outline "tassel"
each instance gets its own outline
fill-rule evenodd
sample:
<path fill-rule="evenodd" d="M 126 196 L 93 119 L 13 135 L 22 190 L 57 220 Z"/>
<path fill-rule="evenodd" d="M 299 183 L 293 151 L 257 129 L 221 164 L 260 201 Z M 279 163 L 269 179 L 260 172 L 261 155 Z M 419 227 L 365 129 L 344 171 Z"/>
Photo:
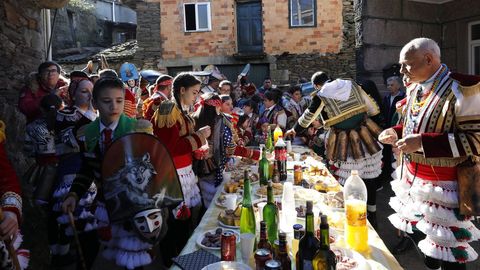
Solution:
<path fill-rule="evenodd" d="M 451 251 L 457 262 L 463 263 L 467 262 L 468 258 L 468 252 L 467 252 L 465 247 L 461 246 L 459 246 L 455 248 L 451 248 Z"/>
<path fill-rule="evenodd" d="M 185 202 L 183 202 L 183 204 L 179 210 L 177 211 L 176 215 L 176 219 L 179 220 L 187 220 L 191 215 L 190 209 L 186 206 Z"/>
<path fill-rule="evenodd" d="M 472 238 L 472 234 L 466 229 L 464 228 L 460 228 L 453 226 L 449 228 L 450 229 L 455 237 L 458 241 L 467 241 L 471 239 Z"/>

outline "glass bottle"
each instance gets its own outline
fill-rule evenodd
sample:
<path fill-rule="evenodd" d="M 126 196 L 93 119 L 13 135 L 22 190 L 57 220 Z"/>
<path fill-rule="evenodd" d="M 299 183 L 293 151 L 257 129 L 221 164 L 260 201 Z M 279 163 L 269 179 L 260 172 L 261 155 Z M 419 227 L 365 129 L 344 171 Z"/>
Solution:
<path fill-rule="evenodd" d="M 329 227 L 326 215 L 321 215 L 320 232 L 320 244 L 319 248 L 314 257 L 313 262 L 313 270 L 336 270 L 336 261 L 335 254 L 331 251 L 330 247 L 329 234 Z"/>
<path fill-rule="evenodd" d="M 286 233 L 281 232 L 280 234 L 279 232 L 279 249 L 278 253 L 277 260 L 280 261 L 282 270 L 291 270 L 292 263 L 288 253 L 288 249 L 286 237 Z"/>
<path fill-rule="evenodd" d="M 368 243 L 367 212 L 367 190 L 363 180 L 359 176 L 357 170 L 351 170 L 351 176 L 345 181 L 344 191 L 345 213 L 346 214 L 345 225 L 345 241 L 348 247 L 360 252 L 368 251 Z"/>
<path fill-rule="evenodd" d="M 275 145 L 275 163 L 278 175 L 279 175 L 279 180 L 283 182 L 286 181 L 287 177 L 287 154 L 286 145 L 281 135 Z"/>
<path fill-rule="evenodd" d="M 250 180 L 248 176 L 248 172 L 246 169 L 244 172 L 244 195 L 242 203 L 241 213 L 240 220 L 240 233 L 249 233 L 256 234 L 256 225 L 255 216 L 252 204 L 251 197 L 251 187 Z"/>
<path fill-rule="evenodd" d="M 266 148 L 264 147 L 263 146 L 261 150 L 262 152 L 262 157 L 260 161 L 259 162 L 259 169 L 260 185 L 267 185 L 268 183 L 270 171 L 269 164 L 269 162 L 266 155 Z"/>
<path fill-rule="evenodd" d="M 313 201 L 307 201 L 306 206 L 306 226 L 305 235 L 300 239 L 298 251 L 296 255 L 296 270 L 313 270 L 313 264 L 312 262 L 315 254 L 318 248 L 319 240 L 315 237 L 314 230 L 314 216 L 312 211 L 313 205 Z"/>
<path fill-rule="evenodd" d="M 266 143 L 266 148 L 269 153 L 272 153 L 274 149 L 274 147 L 272 135 L 270 126 L 268 126 L 267 131 L 267 137 L 266 141 L 265 145 Z"/>
<path fill-rule="evenodd" d="M 257 245 L 257 249 L 266 249 L 272 252 L 272 247 L 267 238 L 266 222 L 265 221 L 261 221 L 260 224 L 260 237 L 259 241 Z"/>
<path fill-rule="evenodd" d="M 263 209 L 263 219 L 266 223 L 266 229 L 268 237 L 268 240 L 272 245 L 277 238 L 278 228 L 279 217 L 278 210 L 277 206 L 274 201 L 273 190 L 271 181 L 269 181 L 267 188 L 267 203 Z"/>

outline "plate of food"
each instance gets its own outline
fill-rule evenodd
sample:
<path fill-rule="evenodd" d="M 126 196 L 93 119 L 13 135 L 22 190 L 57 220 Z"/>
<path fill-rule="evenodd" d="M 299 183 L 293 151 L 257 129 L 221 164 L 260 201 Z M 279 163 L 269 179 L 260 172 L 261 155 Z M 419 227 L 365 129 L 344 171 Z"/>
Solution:
<path fill-rule="evenodd" d="M 241 186 L 240 183 L 235 181 L 231 181 L 226 183 L 225 183 L 223 191 L 222 189 L 222 194 L 234 193 L 243 194 L 243 182 Z"/>
<path fill-rule="evenodd" d="M 227 206 L 225 205 L 226 199 L 226 194 L 220 194 L 215 201 L 215 203 L 217 206 L 225 208 Z M 237 206 L 239 202 L 242 201 L 242 196 L 239 194 L 237 194 Z"/>
<path fill-rule="evenodd" d="M 327 193 L 323 198 L 323 203 L 327 206 L 331 208 L 331 210 L 336 211 L 344 211 L 344 199 L 343 192 L 341 191 L 339 192 L 327 192 Z"/>
<path fill-rule="evenodd" d="M 218 228 L 206 231 L 198 236 L 196 241 L 197 245 L 204 249 L 209 250 L 220 250 L 221 246 L 221 237 L 222 233 L 227 231 L 232 233 L 235 234 L 237 243 L 240 243 L 240 237 L 239 233 L 233 230 L 218 227 Z"/>
<path fill-rule="evenodd" d="M 251 270 L 251 268 L 247 265 L 243 263 L 239 262 L 229 261 L 221 261 L 206 266 L 201 269 L 202 270 Z"/>
<path fill-rule="evenodd" d="M 240 225 L 241 206 L 236 206 L 238 207 L 234 210 L 226 209 L 221 211 L 218 217 L 218 222 L 220 226 L 227 228 L 235 229 L 239 229 Z"/>
<path fill-rule="evenodd" d="M 357 252 L 353 250 L 336 247 L 332 247 L 332 251 L 335 253 L 337 262 L 336 267 L 337 270 L 368 270 L 370 269 L 369 265 L 364 257 Z"/>
<path fill-rule="evenodd" d="M 317 191 L 313 189 L 300 188 L 296 188 L 295 191 L 295 200 L 306 202 L 304 201 L 313 201 L 314 205 L 315 204 L 323 200 L 323 194 L 322 194 Z"/>
<path fill-rule="evenodd" d="M 272 183 L 272 189 L 274 198 L 275 197 L 281 197 L 283 193 L 283 184 L 281 183 Z M 266 197 L 267 195 L 267 186 L 259 186 L 261 187 L 257 187 L 254 194 L 260 197 Z"/>

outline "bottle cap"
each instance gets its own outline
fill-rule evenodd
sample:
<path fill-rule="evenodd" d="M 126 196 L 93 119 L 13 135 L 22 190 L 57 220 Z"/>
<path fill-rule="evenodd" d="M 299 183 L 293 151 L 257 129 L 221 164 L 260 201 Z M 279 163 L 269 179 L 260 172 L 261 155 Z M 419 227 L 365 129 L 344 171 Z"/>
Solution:
<path fill-rule="evenodd" d="M 299 224 L 294 224 L 293 227 L 294 230 L 299 230 L 303 228 L 303 225 Z"/>
<path fill-rule="evenodd" d="M 260 221 L 260 225 L 261 229 L 266 228 L 266 222 L 264 221 Z"/>
<path fill-rule="evenodd" d="M 320 217 L 321 221 L 321 224 L 327 224 L 328 222 L 327 215 L 321 215 L 321 219 Z"/>
<path fill-rule="evenodd" d="M 306 204 L 306 212 L 308 213 L 312 213 L 313 206 L 313 202 L 311 201 L 307 201 Z"/>
<path fill-rule="evenodd" d="M 354 175 L 358 176 L 358 170 L 352 170 L 351 173 L 352 177 Z"/>
<path fill-rule="evenodd" d="M 279 232 L 279 240 L 282 241 L 286 241 L 286 233 L 282 232 Z"/>

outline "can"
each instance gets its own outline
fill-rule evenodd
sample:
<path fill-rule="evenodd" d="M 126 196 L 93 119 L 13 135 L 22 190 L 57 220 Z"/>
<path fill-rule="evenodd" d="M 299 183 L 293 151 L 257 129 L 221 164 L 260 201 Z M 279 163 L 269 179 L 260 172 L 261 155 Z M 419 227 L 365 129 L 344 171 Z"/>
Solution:
<path fill-rule="evenodd" d="M 294 165 L 294 185 L 300 185 L 302 184 L 303 176 L 303 169 L 301 165 Z"/>
<path fill-rule="evenodd" d="M 272 255 L 270 251 L 266 249 L 257 249 L 254 256 L 255 260 L 256 270 L 263 270 L 266 262 L 272 259 Z"/>
<path fill-rule="evenodd" d="M 276 260 L 270 260 L 266 262 L 265 265 L 264 269 L 267 270 L 282 270 L 280 261 Z"/>
<path fill-rule="evenodd" d="M 224 231 L 221 236 L 221 260 L 224 261 L 235 261 L 236 257 L 236 238 L 235 234 L 231 231 Z"/>

